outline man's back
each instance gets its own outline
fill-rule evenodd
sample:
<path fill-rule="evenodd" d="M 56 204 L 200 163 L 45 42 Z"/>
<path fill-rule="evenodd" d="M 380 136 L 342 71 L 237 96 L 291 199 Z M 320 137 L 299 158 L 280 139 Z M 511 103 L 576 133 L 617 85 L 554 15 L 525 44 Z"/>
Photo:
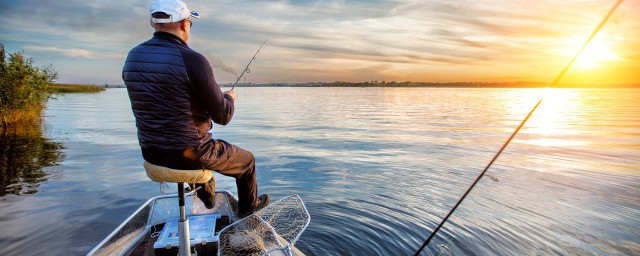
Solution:
<path fill-rule="evenodd" d="M 208 62 L 203 56 L 192 50 L 180 39 L 168 33 L 156 32 L 153 38 L 132 49 L 129 53 L 123 69 L 123 78 L 127 87 L 137 125 L 139 142 L 142 148 L 170 150 L 182 150 L 186 148 L 196 147 L 212 138 L 208 131 L 212 129 L 210 111 L 215 113 L 213 117 L 220 116 L 216 122 L 224 124 L 228 123 L 233 113 L 233 102 L 215 91 L 220 91 L 212 76 Z M 202 75 L 208 69 L 211 74 L 211 78 Z"/>

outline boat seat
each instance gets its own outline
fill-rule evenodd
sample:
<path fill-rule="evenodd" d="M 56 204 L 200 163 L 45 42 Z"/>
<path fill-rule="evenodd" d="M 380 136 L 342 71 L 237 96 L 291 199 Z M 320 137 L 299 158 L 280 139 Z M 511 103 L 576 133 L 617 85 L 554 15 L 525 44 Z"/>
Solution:
<path fill-rule="evenodd" d="M 165 182 L 188 183 L 205 183 L 213 178 L 213 174 L 212 170 L 201 169 L 193 170 L 181 170 L 169 168 L 152 164 L 146 161 L 145 160 L 144 165 L 147 176 L 152 180 L 158 182 Z"/>

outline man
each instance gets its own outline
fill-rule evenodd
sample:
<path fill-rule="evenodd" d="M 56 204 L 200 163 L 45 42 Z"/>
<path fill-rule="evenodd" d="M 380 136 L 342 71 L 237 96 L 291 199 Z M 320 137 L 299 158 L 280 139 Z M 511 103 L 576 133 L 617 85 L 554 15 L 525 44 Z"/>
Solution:
<path fill-rule="evenodd" d="M 202 55 L 189 48 L 187 44 L 192 24 L 191 18 L 199 18 L 196 12 L 191 12 L 182 0 L 153 0 L 150 6 L 151 26 L 156 30 L 151 39 L 137 46 L 130 51 L 125 62 L 122 75 L 129 94 L 138 132 L 138 138 L 144 160 L 153 164 L 170 168 L 183 170 L 204 169 L 213 170 L 236 179 L 239 201 L 239 216 L 244 217 L 269 204 L 269 196 L 265 194 L 257 197 L 257 185 L 255 169 L 255 159 L 252 153 L 222 140 L 214 139 L 209 132 L 212 128 L 212 121 L 222 125 L 228 124 L 233 117 L 236 94 L 232 91 L 222 92 L 215 80 L 211 66 L 207 59 Z M 215 179 L 208 183 L 195 185 L 200 188 L 196 193 L 208 209 L 215 205 Z"/>

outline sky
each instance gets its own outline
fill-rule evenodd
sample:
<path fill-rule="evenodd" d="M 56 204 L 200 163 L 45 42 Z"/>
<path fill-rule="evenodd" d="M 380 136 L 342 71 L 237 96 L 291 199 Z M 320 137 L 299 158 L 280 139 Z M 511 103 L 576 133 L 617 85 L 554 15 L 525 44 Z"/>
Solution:
<path fill-rule="evenodd" d="M 488 0 L 484 1 L 400 0 L 375 0 L 367 1 L 321 0 L 280 1 L 260 0 L 216 1 L 186 0 L 188 7 L 202 16 L 193 24 L 189 46 L 207 57 L 212 64 L 218 83 L 233 82 L 260 45 L 265 39 L 269 40 L 252 65 L 243 81 L 257 83 L 294 82 L 374 81 L 473 82 L 552 81 L 614 4 L 615 0 L 524 1 Z M 59 74 L 58 83 L 121 84 L 121 70 L 128 51 L 152 36 L 147 8 L 150 1 L 118 0 L 60 0 L 52 1 L 22 0 L 18 1 L 0 0 L 0 43 L 5 45 L 7 52 L 23 52 L 39 66 L 53 65 Z M 640 83 L 640 14 L 640 0 L 626 0 L 567 74 L 562 82 L 579 83 Z"/>

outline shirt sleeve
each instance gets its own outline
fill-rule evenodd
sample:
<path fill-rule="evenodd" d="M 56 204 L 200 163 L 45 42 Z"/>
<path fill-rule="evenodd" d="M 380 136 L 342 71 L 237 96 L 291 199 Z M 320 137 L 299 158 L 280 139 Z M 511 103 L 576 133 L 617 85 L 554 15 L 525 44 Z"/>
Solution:
<path fill-rule="evenodd" d="M 208 60 L 202 55 L 194 51 L 183 50 L 183 56 L 189 78 L 192 86 L 193 94 L 197 99 L 200 105 L 204 107 L 209 117 L 216 123 L 222 125 L 228 124 L 232 119 L 234 112 L 234 102 L 231 96 L 222 93 L 221 89 L 215 80 L 212 68 Z"/>

